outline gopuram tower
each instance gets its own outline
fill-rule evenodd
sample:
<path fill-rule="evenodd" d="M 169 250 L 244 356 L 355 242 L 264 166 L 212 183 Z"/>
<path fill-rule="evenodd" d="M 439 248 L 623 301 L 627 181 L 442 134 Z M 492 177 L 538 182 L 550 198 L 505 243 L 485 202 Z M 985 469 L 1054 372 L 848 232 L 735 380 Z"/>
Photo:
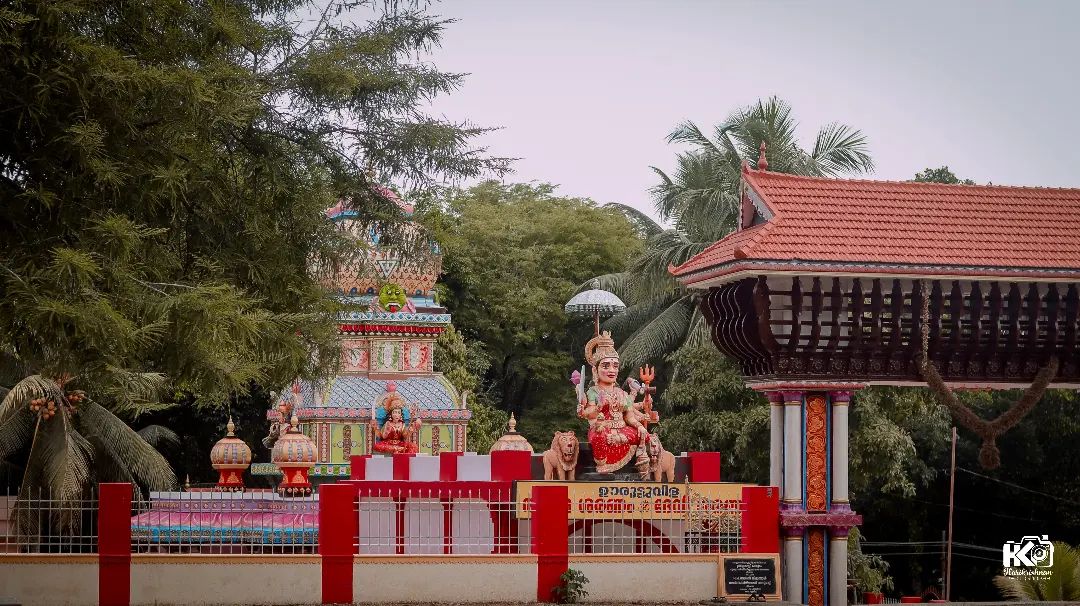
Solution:
<path fill-rule="evenodd" d="M 466 425 L 471 415 L 461 393 L 440 373 L 434 371 L 435 340 L 451 323 L 450 313 L 436 301 L 435 284 L 441 269 L 441 249 L 431 240 L 427 254 L 409 258 L 381 244 L 382 234 L 357 222 L 355 213 L 340 203 L 326 211 L 330 220 L 364 240 L 368 250 L 365 266 L 340 272 L 332 285 L 338 296 L 364 310 L 342 313 L 338 325 L 341 353 L 340 372 L 324 385 L 300 380 L 282 391 L 267 415 L 273 426 L 265 444 L 286 433 L 292 413 L 298 419 L 301 431 L 315 441 L 318 461 L 310 472 L 313 480 L 348 478 L 350 456 L 397 451 L 436 455 L 444 451 L 464 451 L 466 447 Z M 388 188 L 376 187 L 376 191 L 397 204 L 408 217 L 414 209 Z M 272 464 L 253 464 L 254 475 L 275 475 L 279 473 Z M 415 237 L 420 231 L 412 222 L 404 230 Z"/>

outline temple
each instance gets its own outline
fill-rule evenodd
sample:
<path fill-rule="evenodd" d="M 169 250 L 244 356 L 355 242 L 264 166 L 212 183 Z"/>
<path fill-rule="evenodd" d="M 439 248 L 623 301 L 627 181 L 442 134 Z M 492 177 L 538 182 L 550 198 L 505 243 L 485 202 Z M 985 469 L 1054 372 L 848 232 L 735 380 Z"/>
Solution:
<path fill-rule="evenodd" d="M 941 387 L 1027 388 L 1040 375 L 1053 387 L 1080 387 L 1080 351 L 1076 348 L 1080 305 L 1080 250 L 1080 190 L 827 179 L 782 174 L 744 167 L 741 228 L 670 271 L 685 286 L 706 291 L 701 303 L 716 347 L 739 363 L 748 386 L 767 394 L 771 407 L 770 484 L 781 488 L 785 598 L 812 606 L 847 604 L 847 533 L 862 519 L 850 509 L 848 494 L 848 409 L 853 393 L 867 385 L 926 385 L 928 376 L 940 377 Z M 767 168 L 763 147 L 758 166 Z M 983 447 L 996 452 L 992 438 Z"/>
<path fill-rule="evenodd" d="M 463 395 L 433 367 L 435 340 L 451 323 L 450 313 L 437 302 L 435 284 L 441 269 L 441 251 L 435 241 L 427 241 L 427 251 L 407 257 L 382 244 L 378 229 L 357 223 L 356 214 L 341 203 L 327 210 L 327 216 L 344 229 L 363 239 L 369 250 L 363 266 L 339 272 L 331 286 L 340 298 L 363 311 L 348 311 L 339 318 L 341 361 L 339 373 L 326 383 L 298 381 L 281 393 L 267 417 L 274 423 L 269 443 L 287 427 L 290 415 L 295 414 L 302 430 L 316 444 L 316 462 L 309 472 L 313 478 L 349 478 L 350 456 L 377 453 L 380 433 L 397 408 L 409 430 L 416 426 L 416 434 L 409 436 L 416 452 L 436 455 L 445 451 L 466 450 L 466 426 L 470 416 Z M 376 187 L 376 191 L 396 203 L 408 217 L 414 209 L 386 187 Z M 252 464 L 253 475 L 276 475 L 280 473 L 272 463 Z M 406 227 L 406 236 L 423 237 L 414 223 Z M 406 441 L 402 435 L 400 441 L 402 450 Z"/>

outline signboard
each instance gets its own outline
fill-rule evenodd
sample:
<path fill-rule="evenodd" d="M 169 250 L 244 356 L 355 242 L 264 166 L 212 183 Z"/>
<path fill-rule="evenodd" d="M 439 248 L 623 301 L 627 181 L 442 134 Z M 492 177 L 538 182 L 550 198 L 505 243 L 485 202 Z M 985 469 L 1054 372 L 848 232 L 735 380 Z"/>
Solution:
<path fill-rule="evenodd" d="M 531 519 L 533 509 L 531 495 L 533 486 L 567 486 L 570 503 L 569 519 L 621 519 L 634 518 L 654 520 L 673 519 L 685 519 L 690 515 L 696 516 L 739 515 L 743 487 L 751 485 L 735 483 L 701 483 L 596 482 L 517 481 L 514 485 L 517 518 Z"/>
<path fill-rule="evenodd" d="M 718 594 L 730 598 L 745 598 L 755 594 L 761 594 L 767 598 L 780 599 L 780 586 L 778 574 L 778 554 L 724 554 L 721 558 L 718 582 Z"/>

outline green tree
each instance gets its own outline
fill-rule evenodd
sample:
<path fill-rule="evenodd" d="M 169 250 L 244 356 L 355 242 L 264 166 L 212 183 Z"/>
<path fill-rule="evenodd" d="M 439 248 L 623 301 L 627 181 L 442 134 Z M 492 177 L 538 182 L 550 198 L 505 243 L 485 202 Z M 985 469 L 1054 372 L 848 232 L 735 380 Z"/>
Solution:
<path fill-rule="evenodd" d="M 491 394 L 489 390 L 477 391 L 481 386 L 481 379 L 491 364 L 480 345 L 466 343 L 458 330 L 451 326 L 436 339 L 435 362 L 435 370 L 443 373 L 466 399 L 466 404 L 472 415 L 468 424 L 468 448 L 475 452 L 486 453 L 505 430 L 510 414 L 496 408 L 491 401 Z"/>
<path fill-rule="evenodd" d="M 690 150 L 677 154 L 675 171 L 670 174 L 653 167 L 661 182 L 651 189 L 658 217 L 673 226 L 665 230 L 637 210 L 621 207 L 648 238 L 645 248 L 625 270 L 601 276 L 601 286 L 616 293 L 630 306 L 625 314 L 611 319 L 608 324 L 616 337 L 624 337 L 621 351 L 628 366 L 658 361 L 684 345 L 704 342 L 705 323 L 697 304 L 700 293 L 681 288 L 668 272 L 669 266 L 681 264 L 736 229 L 740 205 L 741 168 L 744 162 L 756 167 L 761 143 L 767 144 L 768 170 L 812 176 L 835 176 L 856 174 L 873 169 L 865 135 L 849 126 L 833 122 L 820 129 L 810 150 L 801 146 L 795 136 L 796 124 L 788 104 L 774 97 L 733 112 L 725 122 L 715 127 L 710 137 L 691 121 L 681 125 L 668 136 L 668 142 L 690 146 Z"/>
<path fill-rule="evenodd" d="M 434 96 L 454 90 L 462 79 L 416 60 L 439 41 L 444 22 L 412 6 L 370 1 L 189 3 L 165 1 L 84 3 L 19 0 L 5 4 L 0 31 L 0 232 L 0 364 L 6 392 L 31 375 L 45 378 L 35 389 L 13 389 L 0 417 L 0 455 L 9 462 L 28 452 L 28 398 L 53 381 L 61 391 L 83 390 L 104 408 L 129 418 L 183 401 L 202 407 L 223 405 L 233 393 L 329 373 L 338 357 L 334 320 L 338 307 L 327 295 L 325 280 L 336 269 L 360 258 L 353 239 L 330 223 L 323 211 L 341 199 L 364 222 L 377 223 L 389 241 L 404 241 L 400 209 L 373 186 L 367 170 L 405 184 L 427 183 L 431 177 L 467 177 L 507 167 L 469 144 L 483 129 L 430 117 L 422 110 Z M 69 489 L 86 478 L 72 467 L 63 477 L 47 474 L 44 479 Z M 69 460 L 86 449 L 70 431 L 62 441 Z"/>
<path fill-rule="evenodd" d="M 501 410 L 516 412 L 521 430 L 534 444 L 548 442 L 555 427 L 569 428 L 577 425 L 569 373 L 580 362 L 585 341 L 592 336 L 592 323 L 573 322 L 563 313 L 563 306 L 586 277 L 619 269 L 641 246 L 626 219 L 615 209 L 599 208 L 589 200 L 556 196 L 551 185 L 506 185 L 488 181 L 467 190 L 444 190 L 433 192 L 418 211 L 444 248 L 443 283 L 446 288 L 446 302 L 458 330 L 470 341 L 481 345 L 490 363 L 479 391 L 488 393 Z"/>
<path fill-rule="evenodd" d="M 943 166 L 935 169 L 927 168 L 915 175 L 914 181 L 919 182 L 950 184 L 976 185 L 974 181 L 970 179 L 960 179 L 950 170 L 948 166 Z"/>

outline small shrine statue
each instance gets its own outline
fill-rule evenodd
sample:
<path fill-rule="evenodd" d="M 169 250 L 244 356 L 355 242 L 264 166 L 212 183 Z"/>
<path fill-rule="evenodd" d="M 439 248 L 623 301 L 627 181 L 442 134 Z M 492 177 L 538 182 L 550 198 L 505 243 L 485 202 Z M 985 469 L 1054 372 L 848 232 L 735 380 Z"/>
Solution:
<path fill-rule="evenodd" d="M 598 473 L 613 473 L 624 467 L 632 458 L 642 474 L 648 470 L 649 464 L 647 424 L 658 422 L 658 415 L 651 410 L 651 388 L 647 387 L 653 377 L 651 369 L 641 369 L 645 387 L 635 386 L 631 394 L 616 385 L 621 361 L 608 331 L 589 340 L 585 348 L 585 358 L 592 368 L 593 384 L 586 391 L 581 384 L 583 377 L 576 371 L 571 381 L 577 386 L 578 400 L 577 414 L 589 422 L 588 438 Z M 635 402 L 636 396 L 642 393 L 646 396 L 641 402 Z"/>
<path fill-rule="evenodd" d="M 373 452 L 386 454 L 407 453 L 417 453 L 420 427 L 420 421 L 415 412 L 409 408 L 401 395 L 396 392 L 396 383 L 388 382 L 386 391 L 372 407 L 372 417 L 370 423 L 376 440 L 372 448 Z M 380 428 L 379 422 L 380 416 L 383 420 Z"/>
<path fill-rule="evenodd" d="M 296 404 L 301 398 L 301 390 L 300 381 L 295 381 L 292 387 L 291 395 L 287 395 L 283 396 L 276 407 L 277 419 L 271 423 L 269 434 L 261 440 L 263 444 L 266 448 L 272 448 L 279 438 L 287 433 L 290 427 L 290 419 Z"/>

